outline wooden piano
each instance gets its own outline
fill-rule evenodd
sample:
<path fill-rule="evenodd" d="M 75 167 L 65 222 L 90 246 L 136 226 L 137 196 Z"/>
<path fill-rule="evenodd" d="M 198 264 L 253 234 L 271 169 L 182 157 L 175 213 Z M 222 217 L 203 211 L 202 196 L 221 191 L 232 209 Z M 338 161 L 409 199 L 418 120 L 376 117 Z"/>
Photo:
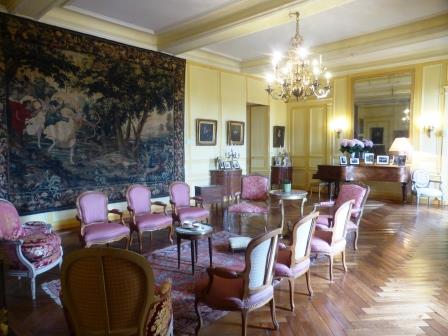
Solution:
<path fill-rule="evenodd" d="M 318 165 L 317 171 L 313 176 L 314 179 L 318 179 L 329 182 L 335 183 L 337 192 L 339 188 L 339 181 L 367 181 L 390 182 L 400 183 L 402 190 L 402 199 L 403 203 L 407 203 L 407 190 L 410 179 L 410 170 L 408 166 L 375 165 L 349 165 L 345 166 L 337 165 Z"/>

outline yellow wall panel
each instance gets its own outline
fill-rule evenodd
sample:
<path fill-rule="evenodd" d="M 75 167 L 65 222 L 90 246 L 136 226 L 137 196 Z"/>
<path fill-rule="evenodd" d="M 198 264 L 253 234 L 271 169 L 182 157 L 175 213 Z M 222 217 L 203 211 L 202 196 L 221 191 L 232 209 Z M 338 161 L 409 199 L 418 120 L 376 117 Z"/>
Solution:
<path fill-rule="evenodd" d="M 247 101 L 248 103 L 265 105 L 269 105 L 268 95 L 266 91 L 265 92 L 266 85 L 265 81 L 261 79 L 257 79 L 249 77 L 247 79 Z"/>

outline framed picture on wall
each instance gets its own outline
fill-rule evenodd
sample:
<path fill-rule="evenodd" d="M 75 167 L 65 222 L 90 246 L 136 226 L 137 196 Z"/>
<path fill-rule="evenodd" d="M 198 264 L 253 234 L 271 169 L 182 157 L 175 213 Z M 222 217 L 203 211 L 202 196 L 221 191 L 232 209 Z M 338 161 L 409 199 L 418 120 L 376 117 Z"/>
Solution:
<path fill-rule="evenodd" d="M 380 165 L 388 165 L 389 163 L 389 156 L 387 155 L 378 155 L 377 158 L 376 163 Z"/>
<path fill-rule="evenodd" d="M 365 153 L 364 156 L 364 163 L 367 164 L 374 164 L 374 153 Z"/>
<path fill-rule="evenodd" d="M 228 121 L 227 124 L 227 141 L 228 145 L 244 145 L 244 122 L 236 121 Z"/>
<path fill-rule="evenodd" d="M 212 146 L 216 145 L 217 124 L 217 120 L 200 119 L 196 119 L 196 145 L 203 146 Z"/>
<path fill-rule="evenodd" d="M 285 128 L 284 126 L 273 126 L 273 147 L 275 148 L 284 147 Z"/>

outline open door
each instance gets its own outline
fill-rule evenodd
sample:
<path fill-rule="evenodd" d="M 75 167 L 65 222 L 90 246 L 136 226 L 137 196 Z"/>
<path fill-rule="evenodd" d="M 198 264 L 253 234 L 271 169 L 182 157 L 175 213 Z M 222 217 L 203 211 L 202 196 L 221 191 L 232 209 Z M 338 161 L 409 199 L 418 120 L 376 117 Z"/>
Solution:
<path fill-rule="evenodd" d="M 248 138 L 249 141 L 248 146 L 247 169 L 248 173 L 257 173 L 268 176 L 270 175 L 269 139 L 269 106 L 248 104 L 247 106 Z"/>

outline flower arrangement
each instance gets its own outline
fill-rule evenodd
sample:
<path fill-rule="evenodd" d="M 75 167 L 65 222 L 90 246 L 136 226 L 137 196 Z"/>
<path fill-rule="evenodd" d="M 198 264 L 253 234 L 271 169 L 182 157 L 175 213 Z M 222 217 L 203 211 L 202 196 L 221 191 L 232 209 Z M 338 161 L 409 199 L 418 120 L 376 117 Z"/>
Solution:
<path fill-rule="evenodd" d="M 343 154 L 344 153 L 346 152 L 350 154 L 354 153 L 371 152 L 373 151 L 373 142 L 370 140 L 366 139 L 362 140 L 354 139 L 342 139 L 340 143 L 340 150 Z"/>

